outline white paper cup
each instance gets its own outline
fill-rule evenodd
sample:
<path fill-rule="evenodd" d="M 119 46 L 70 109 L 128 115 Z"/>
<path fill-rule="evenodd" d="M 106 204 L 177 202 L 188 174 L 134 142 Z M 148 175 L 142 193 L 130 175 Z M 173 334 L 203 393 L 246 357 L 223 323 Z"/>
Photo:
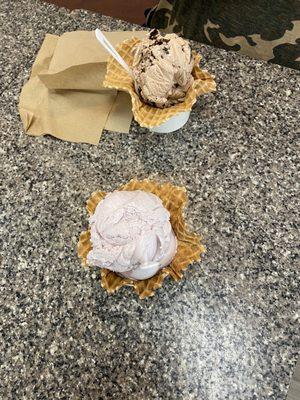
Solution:
<path fill-rule="evenodd" d="M 137 280 L 142 280 L 147 279 L 155 275 L 161 268 L 162 267 L 160 263 L 156 262 L 146 266 L 145 267 L 141 266 L 131 271 L 128 271 L 118 274 L 126 278 Z"/>
<path fill-rule="evenodd" d="M 178 114 L 172 117 L 168 120 L 160 125 L 150 128 L 150 131 L 158 133 L 170 133 L 175 131 L 179 129 L 185 125 L 189 118 L 191 111 L 186 111 Z"/>

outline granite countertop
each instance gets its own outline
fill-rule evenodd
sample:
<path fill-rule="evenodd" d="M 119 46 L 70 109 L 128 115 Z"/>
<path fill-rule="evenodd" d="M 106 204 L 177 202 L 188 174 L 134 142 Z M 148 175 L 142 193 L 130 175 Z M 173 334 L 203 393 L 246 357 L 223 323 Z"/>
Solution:
<path fill-rule="evenodd" d="M 35 138 L 25 135 L 16 109 L 20 90 L 29 75 L 32 63 L 46 33 L 60 34 L 72 30 L 91 30 L 98 26 L 105 30 L 131 29 L 133 25 L 84 11 L 71 12 L 32 0 L 1 0 L 0 7 L 1 56 L 0 61 L 1 202 L 0 221 L 1 242 L 0 257 L 0 399 L 44 399 L 193 400 L 284 400 L 296 364 L 299 345 L 299 267 L 297 263 L 297 224 L 299 220 L 296 140 L 299 121 L 296 97 L 299 90 L 299 75 L 296 71 L 258 61 L 198 44 L 192 46 L 202 53 L 206 68 L 217 76 L 218 92 L 198 100 L 187 126 L 175 133 L 164 135 L 153 134 L 133 123 L 129 135 L 104 131 L 99 146 L 63 142 L 50 137 Z M 131 288 L 123 288 L 114 295 L 109 295 L 100 287 L 99 274 L 82 268 L 76 254 L 76 246 L 80 232 L 87 227 L 86 199 L 96 189 L 111 190 L 135 176 L 139 178 L 149 177 L 187 187 L 189 195 L 186 217 L 190 226 L 201 235 L 208 250 L 202 261 L 188 269 L 183 280 L 176 283 L 169 278 L 152 299 L 140 300 Z"/>

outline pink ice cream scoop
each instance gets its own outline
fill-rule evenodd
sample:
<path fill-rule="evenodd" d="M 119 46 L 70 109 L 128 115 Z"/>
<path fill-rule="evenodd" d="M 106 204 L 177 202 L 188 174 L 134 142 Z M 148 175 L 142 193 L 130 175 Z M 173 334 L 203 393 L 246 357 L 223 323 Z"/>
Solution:
<path fill-rule="evenodd" d="M 168 265 L 174 257 L 177 249 L 177 241 L 170 222 L 170 214 L 164 207 L 161 200 L 154 194 L 138 190 L 136 191 L 116 191 L 109 194 L 97 205 L 95 212 L 90 218 L 92 250 L 88 253 L 87 260 L 90 265 L 106 268 L 133 279 L 146 279 L 153 275 L 160 269 Z"/>

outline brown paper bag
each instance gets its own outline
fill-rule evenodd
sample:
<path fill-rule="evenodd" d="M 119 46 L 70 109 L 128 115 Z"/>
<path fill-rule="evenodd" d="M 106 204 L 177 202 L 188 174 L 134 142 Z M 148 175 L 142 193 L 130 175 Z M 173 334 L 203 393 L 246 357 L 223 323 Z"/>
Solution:
<path fill-rule="evenodd" d="M 29 80 L 22 89 L 19 106 L 20 115 L 26 132 L 31 135 L 38 136 L 46 134 L 50 134 L 63 140 L 98 144 L 103 128 L 118 132 L 128 133 L 132 117 L 130 97 L 125 93 L 114 90 L 103 88 L 102 83 L 106 70 L 107 54 L 94 37 L 94 32 L 79 32 L 66 33 L 60 37 L 53 35 L 47 35 L 38 54 L 32 69 L 32 73 Z M 135 35 L 139 37 L 144 37 L 146 32 L 109 32 L 105 35 L 115 44 Z"/>
<path fill-rule="evenodd" d="M 103 88 L 102 83 L 106 73 L 106 66 L 109 55 L 105 49 L 98 42 L 93 31 L 77 31 L 75 32 L 67 32 L 60 37 L 57 42 L 55 51 L 49 65 L 48 71 L 39 75 L 40 78 L 49 89 L 76 89 L 95 90 L 95 88 Z M 146 35 L 145 31 L 119 31 L 115 32 L 106 32 L 105 35 L 110 42 L 115 46 L 123 41 L 133 37 L 143 39 Z"/>

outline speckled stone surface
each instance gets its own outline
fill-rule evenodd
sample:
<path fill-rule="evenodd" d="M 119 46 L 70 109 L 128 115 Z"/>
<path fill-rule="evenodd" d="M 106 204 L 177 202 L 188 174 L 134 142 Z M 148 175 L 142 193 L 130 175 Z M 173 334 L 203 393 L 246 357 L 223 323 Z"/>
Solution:
<path fill-rule="evenodd" d="M 2 0 L 0 4 L 0 117 L 1 199 L 0 222 L 0 399 L 9 399 L 226 400 L 285 400 L 299 350 L 299 270 L 297 249 L 299 213 L 299 176 L 297 146 L 299 74 L 295 71 L 245 58 L 236 54 L 194 44 L 194 48 L 202 53 L 207 69 L 216 74 L 219 91 L 198 101 L 186 126 L 176 133 L 165 135 L 152 134 L 133 123 L 129 134 L 104 132 L 99 146 L 62 142 L 50 137 L 34 138 L 24 134 L 18 115 L 17 106 L 20 89 L 28 77 L 33 60 L 46 32 L 59 34 L 69 30 L 101 28 L 105 30 L 130 29 L 131 25 L 105 17 L 82 11 L 70 12 L 31 0 L 10 1 Z M 169 279 L 153 298 L 141 301 L 129 287 L 110 297 L 99 285 L 99 273 L 82 269 L 76 255 L 76 244 L 80 232 L 87 227 L 86 200 L 95 189 L 111 190 L 135 176 L 155 178 L 188 187 L 189 201 L 186 216 L 191 227 L 202 235 L 208 251 L 201 262 L 193 265 L 179 284 Z"/>

